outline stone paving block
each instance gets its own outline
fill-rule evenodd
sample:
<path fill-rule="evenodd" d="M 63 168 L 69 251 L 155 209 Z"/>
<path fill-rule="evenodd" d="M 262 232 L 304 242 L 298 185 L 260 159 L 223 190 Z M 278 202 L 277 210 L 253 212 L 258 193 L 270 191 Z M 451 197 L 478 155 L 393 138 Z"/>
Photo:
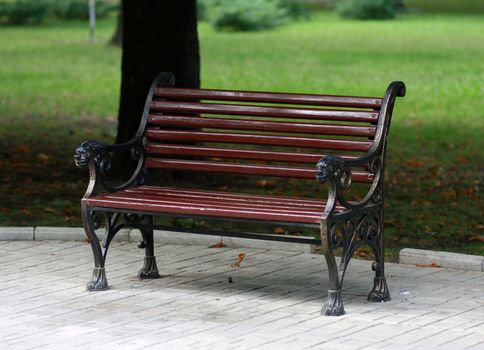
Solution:
<path fill-rule="evenodd" d="M 154 242 L 158 244 L 168 244 L 187 245 L 210 246 L 216 244 L 220 242 L 221 238 L 220 236 L 214 236 L 197 234 L 182 232 L 159 230 L 154 230 Z M 130 233 L 130 241 L 135 242 L 142 241 L 142 236 L 138 229 L 132 229 Z"/>
<path fill-rule="evenodd" d="M 73 227 L 42 227 L 40 226 L 35 228 L 35 241 L 52 240 L 56 240 L 81 241 L 87 241 L 87 237 L 83 228 Z"/>
<path fill-rule="evenodd" d="M 35 227 L 34 236 L 36 241 L 49 240 L 74 241 L 80 241 L 87 242 L 87 237 L 84 228 L 74 227 Z M 129 241 L 129 229 L 121 229 L 116 235 L 113 240 L 116 241 Z M 96 231 L 96 236 L 97 234 L 99 240 L 102 240 L 104 236 L 104 230 L 101 229 Z"/>
<path fill-rule="evenodd" d="M 284 242 L 249 239 L 233 237 L 227 237 L 197 234 L 182 232 L 158 230 L 154 230 L 154 243 L 165 244 L 200 245 L 209 247 L 216 244 L 222 242 L 225 246 L 233 248 L 247 248 L 266 249 L 306 253 L 314 253 L 314 245 L 306 244 L 299 244 Z M 142 237 L 139 231 L 135 229 L 132 229 L 130 235 L 130 241 L 137 242 L 141 241 Z"/>
<path fill-rule="evenodd" d="M 371 285 L 373 274 L 369 268 L 371 262 L 354 260 L 346 277 L 344 299 L 347 314 L 340 317 L 321 317 L 320 312 L 328 287 L 327 272 L 322 257 L 308 254 L 248 248 L 232 249 L 213 249 L 206 246 L 155 245 L 159 268 L 169 272 L 164 278 L 143 281 L 135 277 L 145 253 L 130 242 L 113 242 L 107 261 L 107 275 L 111 288 L 103 292 L 88 292 L 83 288 L 92 271 L 92 256 L 90 245 L 84 242 L 50 241 L 20 242 L 11 241 L 0 244 L 0 349 L 4 343 L 9 348 L 32 348 L 36 346 L 86 349 L 96 349 L 101 342 L 106 348 L 127 349 L 147 348 L 206 349 L 241 349 L 254 348 L 301 349 L 305 348 L 324 349 L 459 349 L 467 347 L 479 349 L 484 341 L 484 300 L 481 296 L 484 285 L 482 272 L 471 271 L 460 274 L 455 270 L 418 268 L 408 265 L 386 264 L 393 300 L 387 303 L 368 303 L 365 296 Z M 241 251 L 247 254 L 239 269 L 230 265 Z M 227 276 L 233 277 L 233 283 L 228 283 Z"/>
<path fill-rule="evenodd" d="M 34 238 L 34 228 L 32 227 L 0 227 L 0 241 L 10 241 L 14 240 L 25 241 L 32 241 Z"/>
<path fill-rule="evenodd" d="M 250 239 L 235 237 L 222 237 L 222 243 L 229 247 L 250 248 L 262 249 L 279 250 L 285 251 L 305 253 L 309 254 L 314 252 L 316 245 L 299 243 L 293 243 L 276 241 L 262 240 Z"/>
<path fill-rule="evenodd" d="M 411 265 L 422 264 L 426 265 L 434 263 L 442 267 L 447 268 L 461 269 L 475 271 L 484 271 L 484 256 L 468 255 L 448 252 L 421 250 L 417 249 L 405 248 L 400 251 L 399 256 L 399 260 L 401 264 L 407 264 Z"/>

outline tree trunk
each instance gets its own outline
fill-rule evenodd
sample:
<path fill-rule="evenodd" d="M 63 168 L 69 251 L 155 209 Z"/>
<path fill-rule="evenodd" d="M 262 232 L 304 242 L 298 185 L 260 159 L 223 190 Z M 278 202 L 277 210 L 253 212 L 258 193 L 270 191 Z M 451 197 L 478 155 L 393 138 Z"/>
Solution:
<path fill-rule="evenodd" d="M 89 0 L 88 6 L 89 8 L 89 43 L 93 43 L 95 39 L 96 16 L 95 7 L 95 0 Z"/>
<path fill-rule="evenodd" d="M 177 87 L 200 87 L 200 66 L 196 8 L 196 0 L 144 0 L 140 1 L 122 0 L 123 17 L 122 44 L 122 75 L 118 130 L 116 142 L 120 143 L 128 141 L 135 133 L 138 128 L 147 94 L 152 81 L 157 74 L 162 71 L 169 71 L 174 73 Z"/>

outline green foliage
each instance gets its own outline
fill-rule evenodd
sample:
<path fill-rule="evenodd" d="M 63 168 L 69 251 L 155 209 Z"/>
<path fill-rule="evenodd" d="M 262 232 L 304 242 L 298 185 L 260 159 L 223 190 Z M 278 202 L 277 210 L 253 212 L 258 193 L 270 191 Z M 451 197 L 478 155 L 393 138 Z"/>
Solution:
<path fill-rule="evenodd" d="M 460 13 L 479 14 L 484 14 L 484 1 L 480 0 L 411 0 L 405 0 L 405 4 L 408 9 L 412 11 L 417 11 L 427 13 L 443 13 L 456 14 Z"/>
<path fill-rule="evenodd" d="M 59 0 L 56 6 L 56 11 L 57 17 L 64 19 L 89 19 L 89 5 L 87 0 Z M 107 17 L 111 12 L 117 8 L 117 6 L 105 1 L 100 0 L 96 0 L 96 18 L 102 18 Z"/>
<path fill-rule="evenodd" d="M 42 23 L 48 18 L 75 19 L 87 19 L 89 16 L 88 0 L 0 0 L 0 22 L 16 25 L 34 24 L 37 25 Z M 96 0 L 96 18 L 102 18 L 107 16 L 118 7 L 112 1 L 104 0 Z"/>
<path fill-rule="evenodd" d="M 273 28 L 286 23 L 291 20 L 305 18 L 309 18 L 309 10 L 298 0 L 253 0 L 249 1 L 243 0 L 197 0 L 198 19 L 205 20 L 210 22 L 216 30 L 233 31 L 259 31 Z"/>
<path fill-rule="evenodd" d="M 281 7 L 278 0 L 253 0 L 249 1 L 243 0 L 211 0 L 206 2 L 208 19 L 217 30 L 236 31 L 256 31 L 274 28 L 287 22 L 289 17 L 287 10 Z"/>
<path fill-rule="evenodd" d="M 4 0 L 0 2 L 0 20 L 6 23 L 15 25 L 32 24 L 41 24 L 46 18 L 52 14 L 53 6 L 53 0 L 20 0 L 12 1 Z"/>
<path fill-rule="evenodd" d="M 346 18 L 361 19 L 391 19 L 395 17 L 396 13 L 396 2 L 393 0 L 341 0 L 337 3 L 336 8 L 337 12 L 342 16 Z"/>
<path fill-rule="evenodd" d="M 206 1 L 202 0 L 198 0 L 196 1 L 197 17 L 199 21 L 203 21 L 207 19 L 207 6 Z"/>
<path fill-rule="evenodd" d="M 279 0 L 280 6 L 286 10 L 289 16 L 293 19 L 309 19 L 310 17 L 310 11 L 308 7 L 300 0 Z"/>

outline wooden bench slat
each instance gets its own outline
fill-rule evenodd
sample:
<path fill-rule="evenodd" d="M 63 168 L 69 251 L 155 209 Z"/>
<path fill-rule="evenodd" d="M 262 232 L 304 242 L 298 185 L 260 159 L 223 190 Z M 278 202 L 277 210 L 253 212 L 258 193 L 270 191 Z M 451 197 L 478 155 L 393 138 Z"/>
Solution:
<path fill-rule="evenodd" d="M 261 131 L 286 132 L 293 133 L 306 133 L 328 135 L 339 135 L 354 136 L 371 137 L 375 136 L 376 126 L 361 126 L 334 124 L 318 124 L 290 122 L 279 122 L 263 120 L 224 119 L 220 118 L 174 116 L 157 114 L 148 116 L 148 123 L 156 125 L 168 126 L 191 127 L 197 127 L 223 129 L 252 130 Z"/>
<path fill-rule="evenodd" d="M 180 88 L 172 88 L 160 87 L 155 90 L 155 96 L 165 98 L 187 99 L 198 100 L 221 100 L 276 103 L 299 104 L 326 106 L 343 107 L 365 108 L 380 109 L 383 99 L 375 97 L 362 97 L 350 96 L 328 95 L 302 94 L 290 93 L 268 92 L 259 92 L 231 90 L 194 89 Z"/>
<path fill-rule="evenodd" d="M 234 202 L 260 204 L 276 206 L 289 206 L 294 207 L 325 208 L 325 202 L 320 199 L 316 199 L 293 197 L 274 196 L 255 194 L 239 193 L 212 191 L 193 189 L 168 188 L 164 187 L 148 186 L 141 186 L 139 187 L 130 188 L 125 190 L 126 193 L 153 194 L 164 196 L 186 198 L 208 198 L 220 202 Z"/>
<path fill-rule="evenodd" d="M 199 146 L 179 145 L 159 144 L 147 143 L 145 147 L 146 153 L 154 155 L 167 155 L 190 156 L 209 157 L 235 159 L 255 160 L 266 161 L 316 164 L 326 154 L 303 153 L 293 152 L 285 152 L 245 149 L 234 149 Z M 353 160 L 358 158 L 355 156 L 350 156 L 342 155 L 342 159 Z"/>
<path fill-rule="evenodd" d="M 321 214 L 326 204 L 323 200 L 319 201 L 293 198 L 298 205 L 290 207 L 291 198 L 274 196 L 268 196 L 241 194 L 228 194 L 224 195 L 219 192 L 188 190 L 178 190 L 178 197 L 174 199 L 172 190 L 158 187 L 149 187 L 154 191 L 148 191 L 146 187 L 139 187 L 125 191 L 97 196 L 87 199 L 88 205 L 97 207 L 136 210 L 144 212 L 161 213 L 178 215 L 182 214 L 250 219 L 302 223 L 319 223 L 321 219 Z M 337 211 L 343 211 L 344 207 L 337 207 Z"/>
<path fill-rule="evenodd" d="M 195 141 L 227 143 L 264 145 L 287 146 L 291 146 L 311 148 L 332 149 L 350 151 L 368 151 L 373 143 L 369 141 L 361 141 L 302 137 L 290 136 L 268 135 L 237 133 L 205 132 L 180 130 L 165 130 L 149 128 L 146 133 L 148 140 L 165 141 Z"/>
<path fill-rule="evenodd" d="M 239 174 L 262 176 L 289 177 L 307 179 L 315 179 L 315 169 L 309 168 L 303 168 L 280 166 L 241 164 L 201 161 L 154 158 L 148 157 L 145 162 L 146 168 L 153 168 L 179 170 L 200 171 L 202 168 L 204 172 L 213 172 Z M 373 179 L 373 175 L 366 172 L 353 172 L 352 180 L 356 182 L 371 183 Z"/>
<path fill-rule="evenodd" d="M 311 223 L 318 224 L 320 221 L 320 217 L 300 214 L 289 214 L 285 212 L 274 213 L 258 210 L 238 210 L 236 211 L 232 208 L 220 208 L 202 207 L 191 205 L 181 206 L 162 203 L 144 203 L 131 200 L 104 200 L 93 198 L 88 200 L 89 206 L 131 210 L 134 211 L 180 215 L 193 215 L 217 217 L 224 217 L 250 219 L 268 221 L 276 221 L 300 223 Z"/>
<path fill-rule="evenodd" d="M 317 207 L 292 207 L 288 204 L 284 205 L 279 204 L 276 208 L 273 204 L 264 203 L 252 203 L 233 201 L 221 201 L 216 199 L 199 197 L 195 198 L 187 198 L 182 196 L 178 197 L 172 195 L 170 196 L 165 196 L 157 194 L 135 193 L 126 193 L 116 193 L 112 195 L 108 195 L 102 196 L 103 199 L 110 200 L 131 200 L 146 203 L 163 203 L 182 206 L 191 205 L 203 207 L 225 208 L 230 207 L 236 210 L 261 210 L 269 212 L 280 212 L 284 211 L 290 213 L 296 214 L 300 213 L 302 214 L 321 215 L 326 205 L 321 205 Z"/>
<path fill-rule="evenodd" d="M 204 113 L 213 114 L 234 115 L 255 116 L 299 119 L 314 119 L 333 120 L 363 122 L 376 122 L 378 118 L 378 112 L 372 111 L 348 110 L 337 110 L 310 108 L 282 107 L 246 105 L 228 104 L 191 102 L 181 101 L 169 101 L 153 100 L 151 104 L 151 109 L 157 111 L 183 113 L 193 113 L 200 114 Z"/>

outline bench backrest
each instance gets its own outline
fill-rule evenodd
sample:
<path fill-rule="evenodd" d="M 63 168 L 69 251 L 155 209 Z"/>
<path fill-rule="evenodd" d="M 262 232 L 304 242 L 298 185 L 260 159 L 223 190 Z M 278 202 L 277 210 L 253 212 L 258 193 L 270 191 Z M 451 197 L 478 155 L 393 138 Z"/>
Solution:
<path fill-rule="evenodd" d="M 226 173 L 265 176 L 272 176 L 311 179 L 315 179 L 315 164 L 327 154 L 337 155 L 349 159 L 355 159 L 367 153 L 373 145 L 382 106 L 382 98 L 303 94 L 175 88 L 159 86 L 153 86 L 145 108 L 145 126 L 144 130 L 146 158 L 145 164 L 147 168 Z M 354 171 L 352 181 L 371 184 L 374 176 L 363 166 L 359 171 Z"/>

